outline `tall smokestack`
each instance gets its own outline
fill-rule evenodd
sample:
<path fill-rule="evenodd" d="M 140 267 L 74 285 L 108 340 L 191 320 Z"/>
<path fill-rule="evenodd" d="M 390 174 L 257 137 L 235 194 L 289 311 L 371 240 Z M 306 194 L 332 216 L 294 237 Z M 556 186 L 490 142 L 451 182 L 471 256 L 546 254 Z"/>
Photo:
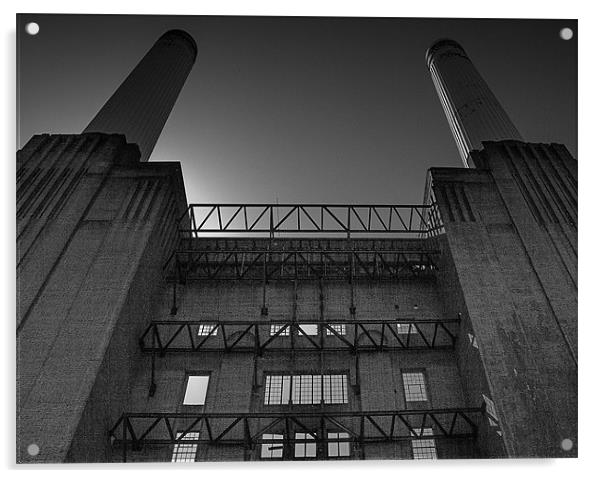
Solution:
<path fill-rule="evenodd" d="M 140 161 L 148 161 L 160 134 L 175 103 L 182 87 L 196 59 L 197 47 L 193 38 L 186 32 L 179 30 L 171 30 L 161 36 L 101 109 L 83 132 L 119 133 L 124 134 L 128 142 L 137 144 L 141 153 Z"/>
<path fill-rule="evenodd" d="M 426 51 L 426 61 L 434 83 L 464 164 L 467 168 L 470 151 L 483 149 L 482 142 L 513 139 L 522 141 L 522 137 L 462 47 L 457 42 L 447 39 L 441 39 L 434 44 Z"/>

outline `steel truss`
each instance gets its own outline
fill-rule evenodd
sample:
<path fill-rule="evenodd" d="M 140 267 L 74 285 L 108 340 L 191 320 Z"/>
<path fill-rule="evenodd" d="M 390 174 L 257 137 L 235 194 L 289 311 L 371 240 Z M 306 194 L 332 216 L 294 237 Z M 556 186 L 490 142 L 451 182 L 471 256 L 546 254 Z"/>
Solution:
<path fill-rule="evenodd" d="M 260 354 L 266 351 L 342 351 L 347 350 L 354 353 L 365 351 L 383 351 L 429 349 L 452 349 L 455 344 L 460 319 L 410 320 L 405 319 L 372 321 L 354 320 L 333 320 L 326 323 L 319 323 L 307 321 L 293 321 L 288 320 L 279 321 L 221 321 L 214 323 L 199 321 L 152 321 L 139 340 L 142 351 L 163 355 L 167 353 L 225 352 L 252 352 Z M 205 326 L 204 335 L 199 335 L 200 326 Z M 315 327 L 315 334 L 309 333 L 309 326 Z"/>
<path fill-rule="evenodd" d="M 394 249 L 345 248 L 334 250 L 321 250 L 283 247 L 279 250 L 267 248 L 242 249 L 238 248 L 217 250 L 182 249 L 175 252 L 175 275 L 181 283 L 191 280 L 255 279 L 260 280 L 314 280 L 318 278 L 329 279 L 347 278 L 351 275 L 359 279 L 395 280 L 407 277 L 432 273 L 436 269 L 435 258 L 438 254 L 436 250 Z"/>
<path fill-rule="evenodd" d="M 296 204 L 191 204 L 184 215 L 180 218 L 180 230 L 194 238 L 205 233 L 262 233 L 272 235 L 280 233 L 343 233 L 347 234 L 360 233 L 395 233 L 420 237 L 439 228 L 439 224 L 433 222 L 433 205 L 376 205 Z"/>
<path fill-rule="evenodd" d="M 278 412 L 238 413 L 124 413 L 109 432 L 114 445 L 121 448 L 123 461 L 127 460 L 127 449 L 141 450 L 144 445 L 173 445 L 179 443 L 213 445 L 241 445 L 250 450 L 261 443 L 313 442 L 317 443 L 340 442 L 349 442 L 361 445 L 372 443 L 395 442 L 424 438 L 433 439 L 475 438 L 481 419 L 490 418 L 484 406 L 479 408 L 463 408 L 416 410 L 356 411 Z M 265 433 L 276 433 L 284 435 L 283 440 L 263 439 Z M 293 441 L 295 431 L 309 434 L 312 438 Z M 328 432 L 348 433 L 348 438 L 328 438 Z M 199 437 L 193 440 L 187 439 L 186 433 L 197 432 Z M 432 435 L 424 434 L 426 428 L 432 428 Z"/>

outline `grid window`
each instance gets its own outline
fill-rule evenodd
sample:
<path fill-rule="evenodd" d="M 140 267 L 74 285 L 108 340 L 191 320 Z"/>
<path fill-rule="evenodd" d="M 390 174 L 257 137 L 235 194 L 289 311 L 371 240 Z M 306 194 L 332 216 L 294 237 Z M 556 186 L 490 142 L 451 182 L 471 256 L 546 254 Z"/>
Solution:
<path fill-rule="evenodd" d="M 328 443 L 328 457 L 346 457 L 350 456 L 350 441 L 329 441 L 334 439 L 340 439 L 342 440 L 350 438 L 348 433 L 330 433 L 329 431 L 328 436 L 329 442 Z"/>
<path fill-rule="evenodd" d="M 435 441 L 434 439 L 420 439 L 416 440 L 412 440 L 412 450 L 414 459 L 437 459 L 437 455 Z M 422 436 L 432 436 L 433 434 L 432 428 L 422 428 Z M 420 436 L 420 429 L 414 429 L 414 432 Z"/>
<path fill-rule="evenodd" d="M 198 443 L 185 443 L 179 442 L 174 445 L 171 462 L 194 462 L 196 457 Z M 199 439 L 199 432 L 189 432 L 184 435 L 184 437 L 182 432 L 177 432 L 177 438 L 183 441 L 193 441 Z"/>
<path fill-rule="evenodd" d="M 295 443 L 295 449 L 294 456 L 297 458 L 305 458 L 316 457 L 316 452 L 317 450 L 315 441 L 314 443 L 306 441 L 299 443 Z M 311 434 L 307 433 L 295 433 L 295 440 L 316 440 Z"/>
<path fill-rule="evenodd" d="M 420 372 L 412 372 L 410 373 L 403 373 L 404 392 L 406 401 L 426 401 L 427 399 L 426 387 L 424 374 Z"/>
<path fill-rule="evenodd" d="M 266 381 L 264 403 L 268 405 L 275 405 L 288 404 L 290 400 L 290 376 L 274 375 L 266 375 Z"/>
<path fill-rule="evenodd" d="M 290 327 L 286 327 L 281 332 L 281 330 L 284 326 L 284 324 L 274 324 L 270 325 L 270 335 L 273 336 L 278 334 L 278 336 L 289 336 L 290 332 Z"/>
<path fill-rule="evenodd" d="M 327 329 L 326 330 L 326 335 L 335 335 L 335 332 L 340 335 L 345 335 L 346 333 L 346 324 L 329 324 L 329 325 L 332 329 L 333 330 Z"/>
<path fill-rule="evenodd" d="M 417 332 L 416 328 L 413 324 L 401 323 L 397 323 L 397 332 L 399 335 L 416 334 Z"/>
<path fill-rule="evenodd" d="M 185 395 L 183 402 L 184 405 L 204 405 L 208 386 L 209 376 L 205 375 L 195 376 L 197 375 L 190 375 L 188 377 Z"/>
<path fill-rule="evenodd" d="M 304 335 L 312 336 L 318 335 L 318 325 L 316 324 L 302 324 L 304 325 L 299 325 L 299 329 L 298 333 L 299 335 L 303 335 L 302 331 L 306 334 Z"/>
<path fill-rule="evenodd" d="M 331 404 L 337 404 L 348 403 L 347 382 L 347 375 L 308 375 L 267 375 L 265 379 L 265 387 L 264 404 L 269 405 L 302 404 L 318 404 L 322 403 Z"/>
<path fill-rule="evenodd" d="M 323 375 L 323 399 L 324 403 L 329 404 L 348 403 L 347 388 L 347 375 Z"/>
<path fill-rule="evenodd" d="M 218 332 L 218 328 L 216 324 L 201 324 L 199 327 L 198 332 L 198 336 L 216 336 Z"/>
<path fill-rule="evenodd" d="M 283 457 L 283 434 L 263 434 L 262 437 L 263 440 L 272 440 L 268 443 L 262 443 L 261 448 L 261 458 L 270 459 L 275 459 Z"/>
<path fill-rule="evenodd" d="M 322 394 L 322 377 L 319 375 L 300 375 L 298 376 L 292 376 L 292 390 L 293 388 L 292 401 L 293 404 L 313 404 L 320 403 Z"/>

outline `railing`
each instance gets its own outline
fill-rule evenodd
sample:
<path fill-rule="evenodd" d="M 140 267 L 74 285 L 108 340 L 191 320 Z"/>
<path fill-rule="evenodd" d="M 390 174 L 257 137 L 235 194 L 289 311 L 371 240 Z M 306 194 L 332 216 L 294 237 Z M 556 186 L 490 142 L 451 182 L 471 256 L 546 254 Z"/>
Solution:
<path fill-rule="evenodd" d="M 278 320 L 240 321 L 231 320 L 215 322 L 203 321 L 152 321 L 139 340 L 142 352 L 164 353 L 231 352 L 254 352 L 260 354 L 266 351 L 337 351 L 348 350 L 352 352 L 431 349 L 450 349 L 454 347 L 457 336 L 459 319 L 408 320 L 331 320 L 327 322 Z"/>
<path fill-rule="evenodd" d="M 187 237 L 202 237 L 212 233 L 224 234 L 228 233 L 239 234 L 248 233 L 268 235 L 314 234 L 319 233 L 352 235 L 377 234 L 389 235 L 393 234 L 420 237 L 437 227 L 429 218 L 433 205 L 380 205 L 292 204 L 191 204 L 186 212 L 180 219 L 180 231 Z"/>
<path fill-rule="evenodd" d="M 309 434 L 310 439 L 294 440 L 298 443 L 311 441 L 317 443 L 350 442 L 362 445 L 370 443 L 405 441 L 423 438 L 434 439 L 449 439 L 470 438 L 476 436 L 480 420 L 488 416 L 484 406 L 477 408 L 459 408 L 416 410 L 350 411 L 284 412 L 228 413 L 124 413 L 109 431 L 115 446 L 121 448 L 123 461 L 127 461 L 128 447 L 134 450 L 141 450 L 144 445 L 204 444 L 209 445 L 241 445 L 247 448 L 263 443 L 275 443 L 273 439 L 264 440 L 263 435 L 269 433 L 283 434 L 283 442 L 292 442 L 295 431 Z M 347 433 L 349 438 L 328 438 L 327 432 Z M 186 436 L 190 432 L 198 433 L 193 441 Z M 432 435 L 424 433 L 426 428 L 432 429 Z"/>

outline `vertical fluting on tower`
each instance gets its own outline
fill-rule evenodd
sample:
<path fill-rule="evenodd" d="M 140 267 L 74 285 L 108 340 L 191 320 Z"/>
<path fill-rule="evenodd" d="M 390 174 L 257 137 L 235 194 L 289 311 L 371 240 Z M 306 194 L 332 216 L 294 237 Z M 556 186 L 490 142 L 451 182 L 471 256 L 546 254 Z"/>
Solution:
<path fill-rule="evenodd" d="M 426 51 L 426 62 L 464 164 L 467 168 L 470 151 L 483 149 L 482 142 L 513 139 L 522 141 L 522 137 L 499 102 L 461 46 L 453 40 L 445 39 L 436 42 Z"/>
<path fill-rule="evenodd" d="M 197 47 L 193 38 L 186 32 L 179 30 L 171 30 L 161 36 L 96 115 L 82 133 L 100 132 L 124 134 L 128 142 L 137 144 L 141 153 L 140 161 L 147 161 L 154 147 L 192 67 L 197 56 Z"/>

